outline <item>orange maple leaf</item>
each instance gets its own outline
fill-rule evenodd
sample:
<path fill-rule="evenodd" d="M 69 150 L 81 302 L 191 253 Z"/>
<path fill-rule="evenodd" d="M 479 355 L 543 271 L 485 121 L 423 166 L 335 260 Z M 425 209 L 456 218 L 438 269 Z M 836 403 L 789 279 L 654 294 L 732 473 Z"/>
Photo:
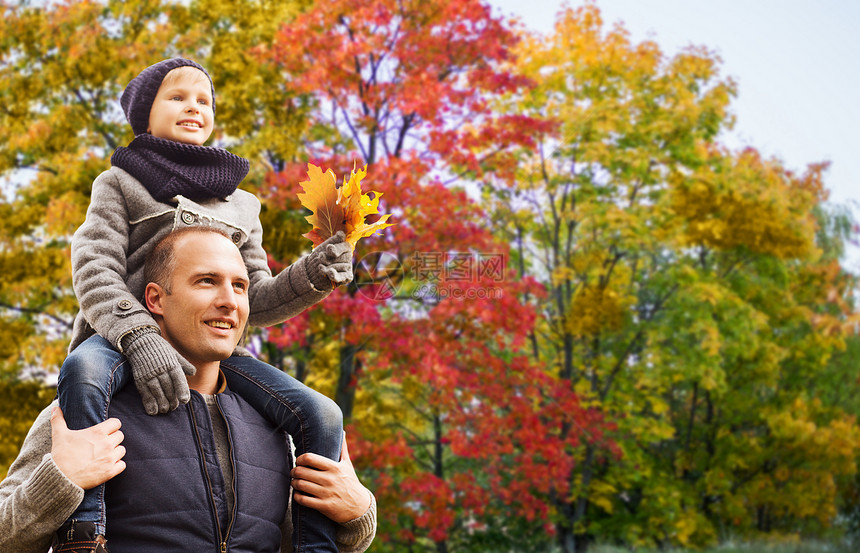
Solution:
<path fill-rule="evenodd" d="M 315 247 L 340 230 L 344 231 L 346 241 L 354 248 L 359 239 L 373 234 L 392 225 L 386 222 L 391 214 L 382 215 L 375 223 L 367 224 L 364 219 L 369 215 L 378 214 L 379 197 L 383 194 L 373 191 L 362 194 L 361 181 L 366 175 L 366 169 L 353 169 L 349 179 L 344 178 L 344 182 L 340 189 L 336 187 L 336 175 L 329 169 L 324 174 L 318 166 L 308 163 L 308 180 L 300 183 L 305 193 L 297 194 L 301 204 L 312 211 L 312 215 L 305 218 L 313 227 L 311 231 L 303 235 L 312 241 Z M 370 194 L 375 195 L 371 200 Z"/>

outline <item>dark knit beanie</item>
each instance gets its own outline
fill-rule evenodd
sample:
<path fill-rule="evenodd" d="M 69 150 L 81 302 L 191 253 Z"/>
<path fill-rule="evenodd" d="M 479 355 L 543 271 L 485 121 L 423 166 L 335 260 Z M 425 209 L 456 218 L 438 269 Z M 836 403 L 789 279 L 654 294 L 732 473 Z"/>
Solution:
<path fill-rule="evenodd" d="M 176 68 L 186 66 L 194 67 L 202 71 L 209 80 L 212 88 L 212 105 L 213 113 L 215 108 L 214 95 L 214 86 L 210 77 L 204 68 L 194 61 L 182 58 L 174 58 L 161 61 L 146 68 L 127 85 L 120 99 L 121 105 L 132 128 L 135 136 L 146 133 L 148 127 L 151 108 L 163 80 L 167 73 Z"/>

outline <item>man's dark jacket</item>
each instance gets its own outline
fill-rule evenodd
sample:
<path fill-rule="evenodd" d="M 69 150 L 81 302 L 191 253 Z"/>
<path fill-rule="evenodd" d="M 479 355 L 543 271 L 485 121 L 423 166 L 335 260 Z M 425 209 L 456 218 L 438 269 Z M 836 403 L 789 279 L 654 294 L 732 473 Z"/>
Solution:
<path fill-rule="evenodd" d="M 109 415 L 121 419 L 124 437 L 126 470 L 106 484 L 108 547 L 112 553 L 162 553 L 166 551 L 276 553 L 280 552 L 280 526 L 286 514 L 290 481 L 289 452 L 285 435 L 277 430 L 240 397 L 229 390 L 217 395 L 217 403 L 227 422 L 234 482 L 225 482 L 218 461 L 213 430 L 208 408 L 202 396 L 192 389 L 190 402 L 165 415 L 147 416 L 135 386 L 128 385 L 112 399 Z M 236 499 L 233 512 L 228 511 L 226 488 L 232 485 Z"/>

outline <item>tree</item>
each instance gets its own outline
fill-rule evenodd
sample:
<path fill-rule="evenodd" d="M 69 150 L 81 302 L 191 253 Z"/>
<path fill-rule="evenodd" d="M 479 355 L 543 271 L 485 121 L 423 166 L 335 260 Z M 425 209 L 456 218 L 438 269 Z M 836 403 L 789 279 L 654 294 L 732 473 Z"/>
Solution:
<path fill-rule="evenodd" d="M 621 539 L 631 544 L 698 545 L 714 541 L 725 527 L 737 533 L 815 531 L 832 521 L 840 485 L 855 478 L 858 441 L 850 359 L 854 280 L 837 266 L 848 219 L 823 210 L 825 165 L 814 165 L 798 175 L 753 150 L 729 151 L 718 140 L 729 124 L 734 82 L 719 77 L 719 62 L 711 52 L 697 47 L 668 58 L 651 42 L 632 44 L 621 26 L 606 30 L 594 5 L 562 12 L 554 36 L 518 38 L 478 0 L 339 0 L 314 4 L 214 0 L 155 4 L 108 2 L 0 3 L 0 172 L 8 178 L 2 202 L 0 374 L 18 376 L 22 367 L 53 367 L 62 359 L 68 326 L 77 308 L 68 283 L 68 238 L 82 219 L 91 183 L 113 148 L 131 139 L 116 102 L 123 85 L 147 64 L 177 53 L 198 59 L 211 71 L 217 91 L 218 143 L 252 159 L 252 172 L 245 184 L 264 196 L 265 246 L 276 271 L 307 249 L 303 213 L 295 197 L 309 161 L 343 174 L 368 163 L 367 186 L 383 193 L 381 211 L 393 213 L 396 226 L 358 245 L 355 283 L 288 323 L 253 334 L 252 343 L 270 362 L 337 398 L 347 417 L 353 454 L 380 500 L 382 550 L 482 551 L 490 548 L 536 550 L 555 538 L 565 551 L 583 550 L 594 537 Z M 4 416 L 18 432 L 21 415 Z"/>
<path fill-rule="evenodd" d="M 277 86 L 260 86 L 265 82 L 277 82 L 270 68 L 256 62 L 248 48 L 271 41 L 279 23 L 291 17 L 298 3 L 280 2 L 249 3 L 244 1 L 159 2 L 67 1 L 31 7 L 27 2 L 2 2 L 0 56 L 0 172 L 6 179 L 0 210 L 4 222 L 0 234 L 4 252 L 0 256 L 0 315 L 9 329 L 0 336 L 0 373 L 15 376 L 22 367 L 57 368 L 67 349 L 67 337 L 78 306 L 71 290 L 68 244 L 70 236 L 84 218 L 92 180 L 110 165 L 107 160 L 115 147 L 127 144 L 133 137 L 119 107 L 118 98 L 125 84 L 147 65 L 171 56 L 183 55 L 200 60 L 212 73 L 218 96 L 218 144 L 235 144 L 234 136 L 243 138 L 236 150 L 256 160 L 262 154 L 269 166 L 293 153 L 303 113 Z M 262 175 L 265 165 L 255 162 L 249 184 Z M 271 120 L 279 120 L 278 133 L 272 132 Z M 272 247 L 295 245 L 274 241 Z"/>
<path fill-rule="evenodd" d="M 0 480 L 4 479 L 11 464 L 17 456 L 24 438 L 29 430 L 33 421 L 41 410 L 50 403 L 55 395 L 55 390 L 32 381 L 24 382 L 16 382 L 0 381 L 0 399 L 4 408 L 0 416 Z"/>
<path fill-rule="evenodd" d="M 303 112 L 275 86 L 263 87 L 260 82 L 277 82 L 270 71 L 247 52 L 250 44 L 270 42 L 280 22 L 293 15 L 298 3 L 229 1 L 173 2 L 68 1 L 42 3 L 0 2 L 0 172 L 5 181 L 0 199 L 0 245 L 0 385 L 17 400 L 0 402 L 0 421 L 3 425 L 3 471 L 14 457 L 35 415 L 51 398 L 35 384 L 15 380 L 58 369 L 67 350 L 72 321 L 78 309 L 70 280 L 69 238 L 83 220 L 94 178 L 109 166 L 108 159 L 114 148 L 128 143 L 133 138 L 119 106 L 119 96 L 125 84 L 143 68 L 166 57 L 181 55 L 199 60 L 212 74 L 217 93 L 217 144 L 230 145 L 254 160 L 248 183 L 259 182 L 266 168 L 293 153 Z M 299 245 L 282 232 L 267 235 L 267 248 L 283 255 Z M 289 220 L 289 214 L 266 213 L 263 218 Z M 280 121 L 279 133 L 273 134 L 270 120 Z"/>
<path fill-rule="evenodd" d="M 394 549 L 427 545 L 439 551 L 472 547 L 504 508 L 528 518 L 539 529 L 547 518 L 546 497 L 568 491 L 564 479 L 559 487 L 533 468 L 545 461 L 562 472 L 581 437 L 599 441 L 595 419 L 577 405 L 573 392 L 554 386 L 554 380 L 522 355 L 523 337 L 534 317 L 531 299 L 541 291 L 530 278 L 515 282 L 503 265 L 508 248 L 491 237 L 484 213 L 465 190 L 463 177 L 510 170 L 512 147 L 530 144 L 529 133 L 541 125 L 531 118 L 493 113 L 489 99 L 520 90 L 529 83 L 499 65 L 511 59 L 507 45 L 515 43 L 513 33 L 479 1 L 396 2 L 388 0 L 326 2 L 314 6 L 283 27 L 273 48 L 259 48 L 259 55 L 275 61 L 288 76 L 293 95 L 311 97 L 310 128 L 305 144 L 310 161 L 344 175 L 356 164 L 368 166 L 367 186 L 383 193 L 381 211 L 394 213 L 395 225 L 382 237 L 360 242 L 356 258 L 379 268 L 374 253 L 384 249 L 390 264 L 386 271 L 400 287 L 396 295 L 377 295 L 379 283 L 360 271 L 355 284 L 320 305 L 330 337 L 341 344 L 335 379 L 336 397 L 359 440 L 353 449 L 371 476 L 386 520 L 381 533 Z M 303 160 L 269 177 L 269 201 L 287 206 L 307 163 Z M 314 314 L 286 323 L 284 333 L 307 345 L 316 333 Z M 479 263 L 499 262 L 495 274 L 477 275 Z"/>
<path fill-rule="evenodd" d="M 855 421 L 845 413 L 821 404 L 801 384 L 814 380 L 841 343 L 841 329 L 849 310 L 840 302 L 849 289 L 834 260 L 822 260 L 816 245 L 816 212 L 824 197 L 821 165 L 799 176 L 750 149 L 734 153 L 719 144 L 719 132 L 730 125 L 729 102 L 736 90 L 732 80 L 720 79 L 718 59 L 704 48 L 690 48 L 668 59 L 653 42 L 632 43 L 621 25 L 605 30 L 598 9 L 591 4 L 562 12 L 552 36 L 526 38 L 519 49 L 518 68 L 538 84 L 527 93 L 509 98 L 509 112 L 555 122 L 554 131 L 537 135 L 538 148 L 523 150 L 514 179 L 486 179 L 485 196 L 494 207 L 495 225 L 515 245 L 521 274 L 540 278 L 547 290 L 542 319 L 531 336 L 532 354 L 619 429 L 612 436 L 623 453 L 618 459 L 604 454 L 598 444 L 584 443 L 568 477 L 574 493 L 556 497 L 558 541 L 565 552 L 584 551 L 595 536 L 620 537 L 631 544 L 698 545 L 715 540 L 717 529 L 735 521 L 743 528 L 774 529 L 774 514 L 784 520 L 827 518 L 834 503 L 833 476 L 852 474 L 857 445 Z M 824 453 L 811 445 L 838 433 L 840 446 Z M 797 499 L 815 491 L 811 504 Z M 807 428 L 803 439 L 792 433 L 799 427 Z"/>

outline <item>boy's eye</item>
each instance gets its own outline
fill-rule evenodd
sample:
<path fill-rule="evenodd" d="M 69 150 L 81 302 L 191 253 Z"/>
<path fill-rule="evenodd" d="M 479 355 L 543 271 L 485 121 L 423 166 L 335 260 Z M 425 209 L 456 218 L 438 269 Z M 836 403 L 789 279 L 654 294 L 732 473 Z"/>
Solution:
<path fill-rule="evenodd" d="M 182 100 L 181 96 L 175 95 L 171 97 L 170 100 L 176 100 L 180 101 Z"/>

